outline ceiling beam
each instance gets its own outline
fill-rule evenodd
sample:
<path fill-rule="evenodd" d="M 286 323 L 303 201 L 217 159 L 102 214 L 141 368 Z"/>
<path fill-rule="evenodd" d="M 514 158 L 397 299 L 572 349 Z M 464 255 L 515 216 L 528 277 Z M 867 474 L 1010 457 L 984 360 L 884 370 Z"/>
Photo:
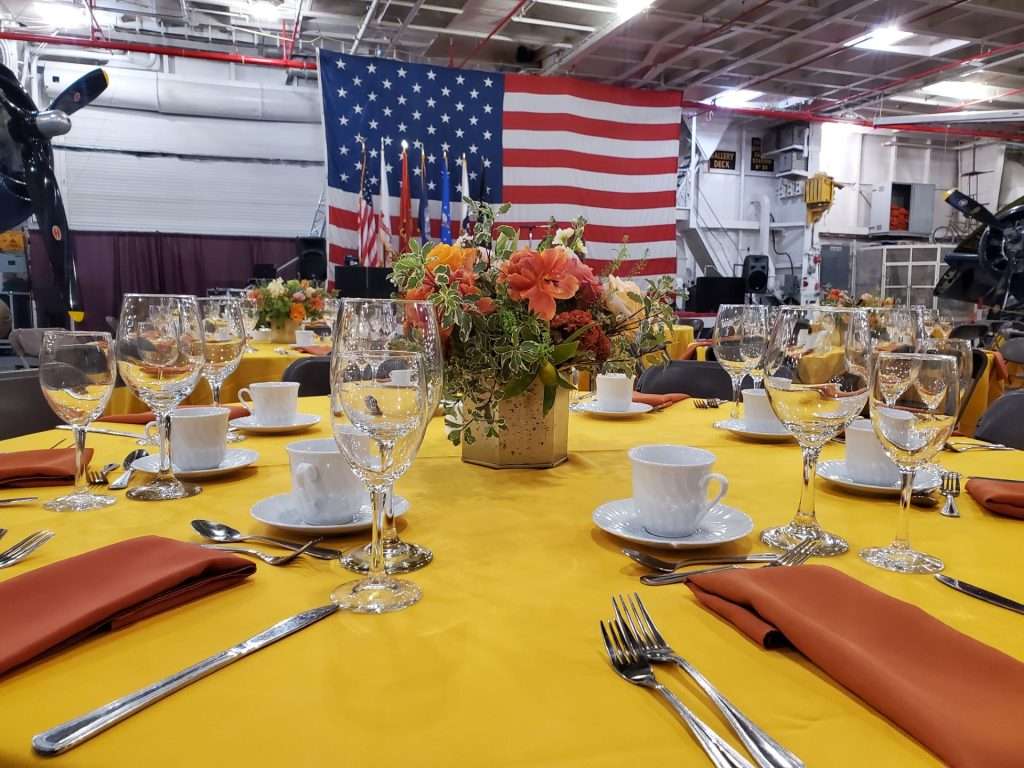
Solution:
<path fill-rule="evenodd" d="M 562 54 L 554 57 L 543 67 L 540 74 L 545 75 L 553 75 L 563 70 L 590 50 L 602 44 L 605 40 L 631 21 L 637 16 L 625 17 L 616 15 L 604 25 Z"/>

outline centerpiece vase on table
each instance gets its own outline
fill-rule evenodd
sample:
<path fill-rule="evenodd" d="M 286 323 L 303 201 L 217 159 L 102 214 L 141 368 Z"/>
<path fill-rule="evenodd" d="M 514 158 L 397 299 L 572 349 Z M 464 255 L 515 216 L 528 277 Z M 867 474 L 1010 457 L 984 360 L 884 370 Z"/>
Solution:
<path fill-rule="evenodd" d="M 295 333 L 304 322 L 318 320 L 323 316 L 326 295 L 324 289 L 309 280 L 286 280 L 277 278 L 264 285 L 255 287 L 250 290 L 247 298 L 255 301 L 258 311 L 257 327 L 271 327 L 271 342 L 280 344 L 295 344 Z"/>
<path fill-rule="evenodd" d="M 291 344 L 295 343 L 295 332 L 300 327 L 298 323 L 290 319 L 276 319 L 271 321 L 271 332 L 270 339 L 272 343 L 285 344 Z"/>
<path fill-rule="evenodd" d="M 431 301 L 438 314 L 445 355 L 445 425 L 450 440 L 461 447 L 463 461 L 493 468 L 552 468 L 568 459 L 570 371 L 638 373 L 642 357 L 658 352 L 663 359 L 673 318 L 669 296 L 674 289 L 670 276 L 651 281 L 646 290 L 612 273 L 626 262 L 625 246 L 606 277 L 597 276 L 586 262 L 585 221 L 581 218 L 560 229 L 553 220 L 536 250 L 519 244 L 516 228 L 495 225 L 495 212 L 485 203 L 469 201 L 474 226 L 453 244 L 411 242 L 409 251 L 395 261 L 391 278 L 403 298 Z"/>

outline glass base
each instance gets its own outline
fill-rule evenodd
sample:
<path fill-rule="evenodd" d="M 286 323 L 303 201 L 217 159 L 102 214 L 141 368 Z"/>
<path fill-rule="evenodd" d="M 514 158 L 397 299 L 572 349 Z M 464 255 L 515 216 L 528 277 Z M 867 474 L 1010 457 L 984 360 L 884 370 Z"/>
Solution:
<path fill-rule="evenodd" d="M 331 594 L 331 600 L 342 609 L 358 613 L 381 613 L 399 611 L 412 605 L 420 600 L 422 593 L 419 587 L 410 582 L 384 576 L 377 578 L 346 582 L 338 586 Z"/>
<path fill-rule="evenodd" d="M 868 563 L 878 568 L 901 573 L 915 573 L 926 574 L 937 573 L 943 570 L 945 564 L 936 557 L 907 548 L 889 546 L 868 548 L 860 551 L 859 556 Z"/>
<path fill-rule="evenodd" d="M 785 525 L 768 529 L 762 532 L 760 538 L 763 543 L 769 546 L 786 551 L 790 550 L 807 539 L 816 539 L 818 543 L 814 556 L 834 556 L 846 553 L 849 548 L 847 541 L 838 535 L 827 532 L 817 525 L 806 526 L 791 522 Z"/>
<path fill-rule="evenodd" d="M 200 493 L 202 489 L 199 485 L 185 483 L 173 478 L 169 480 L 156 479 L 151 482 L 127 491 L 126 496 L 131 499 L 145 501 L 156 501 L 180 499 L 194 496 Z"/>
<path fill-rule="evenodd" d="M 433 555 L 429 549 L 418 545 L 401 541 L 391 543 L 385 542 L 384 546 L 385 572 L 389 574 L 411 572 L 424 567 L 432 561 Z M 369 544 L 363 547 L 352 550 L 343 555 L 340 561 L 342 566 L 351 571 L 358 573 L 366 573 L 368 569 L 371 548 Z"/>
<path fill-rule="evenodd" d="M 102 508 L 115 503 L 116 497 L 103 494 L 95 494 L 88 491 L 83 491 L 69 494 L 58 498 L 44 504 L 43 508 L 52 511 L 84 511 Z"/>

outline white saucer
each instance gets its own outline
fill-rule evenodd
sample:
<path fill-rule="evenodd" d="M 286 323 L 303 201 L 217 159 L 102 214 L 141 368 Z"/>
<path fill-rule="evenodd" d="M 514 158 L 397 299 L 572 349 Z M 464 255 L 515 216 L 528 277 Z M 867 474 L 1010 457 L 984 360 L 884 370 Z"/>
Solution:
<path fill-rule="evenodd" d="M 652 406 L 644 403 L 630 403 L 629 409 L 625 411 L 612 411 L 601 409 L 595 399 L 590 401 L 580 402 L 575 406 L 575 410 L 591 414 L 596 416 L 614 418 L 626 418 L 646 413 L 652 410 Z"/>
<path fill-rule="evenodd" d="M 899 481 L 889 484 L 869 484 L 856 481 L 848 474 L 845 460 L 831 460 L 818 463 L 817 475 L 846 489 L 868 493 L 887 495 L 898 495 L 900 491 Z M 942 480 L 933 468 L 927 467 L 917 471 L 915 475 L 914 492 L 929 492 L 939 487 Z"/>
<path fill-rule="evenodd" d="M 369 529 L 371 525 L 371 511 L 369 505 L 363 505 L 354 519 L 346 523 L 313 525 L 299 522 L 288 512 L 292 502 L 292 493 L 282 493 L 260 500 L 250 510 L 251 516 L 259 522 L 284 530 L 293 532 L 326 535 L 351 533 Z M 409 502 L 403 497 L 396 495 L 393 501 L 394 513 L 396 517 L 403 515 L 409 509 Z"/>
<path fill-rule="evenodd" d="M 269 434 L 293 432 L 303 430 L 315 425 L 320 422 L 320 416 L 316 415 L 299 413 L 291 424 L 273 425 L 259 424 L 253 415 L 233 419 L 229 422 L 230 426 L 246 431 L 256 433 L 265 433 Z"/>
<path fill-rule="evenodd" d="M 657 548 L 680 549 L 715 546 L 739 539 L 749 534 L 754 526 L 752 519 L 744 513 L 723 504 L 716 505 L 708 514 L 697 531 L 690 536 L 677 538 L 664 537 L 650 533 L 640 524 L 633 499 L 629 498 L 607 502 L 596 509 L 592 516 L 594 523 L 604 531 L 625 540 Z"/>
<path fill-rule="evenodd" d="M 780 442 L 794 439 L 790 432 L 780 425 L 777 429 L 767 430 L 763 428 L 749 429 L 743 419 L 728 419 L 715 422 L 713 427 L 725 430 L 742 437 L 761 442 Z"/>
<path fill-rule="evenodd" d="M 198 470 L 184 470 L 172 465 L 174 476 L 184 479 L 210 477 L 229 473 L 253 464 L 259 459 L 259 454 L 255 450 L 229 448 L 226 452 L 224 460 L 216 467 Z M 132 463 L 132 468 L 138 471 L 155 474 L 159 471 L 159 455 L 153 454 L 138 459 Z"/>

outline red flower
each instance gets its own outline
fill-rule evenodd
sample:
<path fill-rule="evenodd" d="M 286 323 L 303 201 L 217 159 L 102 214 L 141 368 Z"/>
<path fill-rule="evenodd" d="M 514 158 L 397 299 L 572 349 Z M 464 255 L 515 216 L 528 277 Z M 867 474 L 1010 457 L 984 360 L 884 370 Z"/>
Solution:
<path fill-rule="evenodd" d="M 496 308 L 496 305 L 493 299 L 485 296 L 478 300 L 475 305 L 480 314 L 485 316 L 494 312 Z"/>
<path fill-rule="evenodd" d="M 560 331 L 563 339 L 568 337 L 580 329 L 589 326 L 579 339 L 579 350 L 585 352 L 591 352 L 599 364 L 605 362 L 611 354 L 611 342 L 600 326 L 596 324 L 592 315 L 584 310 L 573 310 L 557 314 L 551 321 L 552 330 Z"/>
<path fill-rule="evenodd" d="M 526 300 L 531 311 L 544 320 L 550 320 L 555 316 L 556 299 L 570 299 L 577 293 L 580 283 L 577 277 L 572 273 L 571 254 L 562 247 L 556 247 L 540 252 L 524 249 L 513 254 L 509 260 L 502 264 L 499 282 L 507 284 L 510 298 L 518 301 Z"/>

